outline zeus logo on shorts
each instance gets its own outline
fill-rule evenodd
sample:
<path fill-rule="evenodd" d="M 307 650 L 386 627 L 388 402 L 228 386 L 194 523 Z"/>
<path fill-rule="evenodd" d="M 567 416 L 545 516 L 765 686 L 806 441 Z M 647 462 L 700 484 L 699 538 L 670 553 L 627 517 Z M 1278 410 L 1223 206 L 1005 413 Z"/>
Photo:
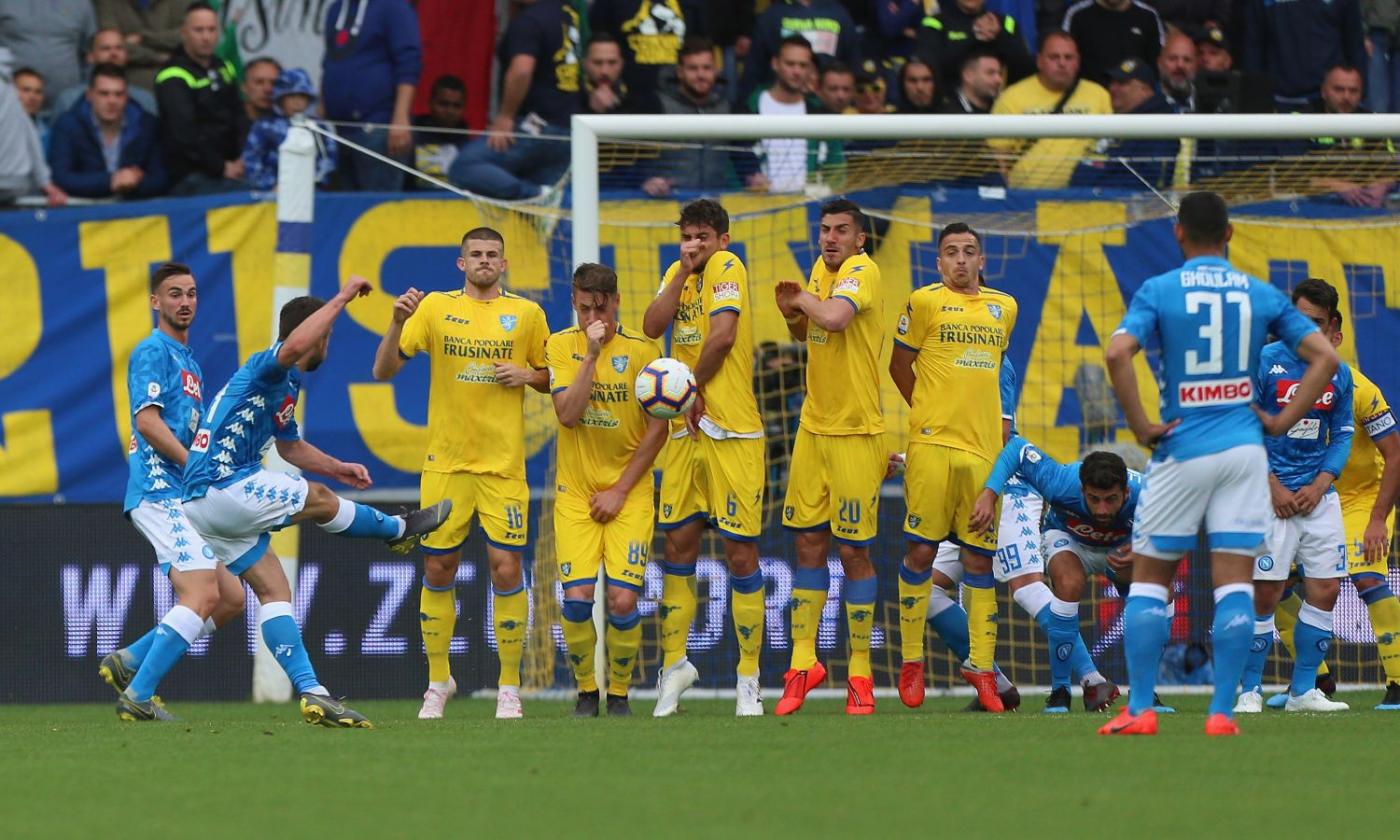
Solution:
<path fill-rule="evenodd" d="M 1296 395 L 1300 382 L 1296 380 L 1279 380 L 1276 384 L 1276 405 L 1284 406 L 1291 402 Z M 1336 389 L 1330 383 L 1314 404 L 1314 409 L 1326 411 L 1330 411 L 1336 399 Z"/>
<path fill-rule="evenodd" d="M 202 399 L 202 384 L 199 378 L 190 371 L 182 369 L 180 374 L 183 392 L 194 399 Z"/>
<path fill-rule="evenodd" d="M 1181 383 L 1178 387 L 1178 404 L 1184 408 L 1246 404 L 1253 398 L 1251 379 L 1247 376 L 1231 379 L 1205 380 Z"/>
<path fill-rule="evenodd" d="M 293 420 L 295 408 L 295 401 L 290 394 L 285 396 L 281 406 L 274 415 L 274 420 L 279 428 L 284 428 Z"/>

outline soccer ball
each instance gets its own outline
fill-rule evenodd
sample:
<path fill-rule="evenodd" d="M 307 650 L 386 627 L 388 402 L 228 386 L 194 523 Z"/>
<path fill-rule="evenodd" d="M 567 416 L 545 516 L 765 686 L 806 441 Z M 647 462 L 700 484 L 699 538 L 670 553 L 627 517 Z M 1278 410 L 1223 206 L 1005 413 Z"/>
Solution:
<path fill-rule="evenodd" d="M 634 389 L 636 399 L 644 410 L 653 417 L 668 420 L 682 415 L 692 407 L 698 393 L 694 377 L 687 365 L 675 359 L 662 357 L 645 366 L 636 379 Z"/>

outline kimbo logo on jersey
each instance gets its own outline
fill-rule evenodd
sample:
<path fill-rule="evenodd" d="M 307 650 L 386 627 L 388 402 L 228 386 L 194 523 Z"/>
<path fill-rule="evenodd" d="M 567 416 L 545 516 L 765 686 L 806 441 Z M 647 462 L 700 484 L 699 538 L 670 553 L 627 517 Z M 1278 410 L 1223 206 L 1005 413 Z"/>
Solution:
<path fill-rule="evenodd" d="M 1205 380 L 1181 383 L 1178 387 L 1178 403 L 1183 407 L 1203 407 L 1240 404 L 1248 403 L 1253 397 L 1252 384 L 1249 376 L 1232 379 Z"/>

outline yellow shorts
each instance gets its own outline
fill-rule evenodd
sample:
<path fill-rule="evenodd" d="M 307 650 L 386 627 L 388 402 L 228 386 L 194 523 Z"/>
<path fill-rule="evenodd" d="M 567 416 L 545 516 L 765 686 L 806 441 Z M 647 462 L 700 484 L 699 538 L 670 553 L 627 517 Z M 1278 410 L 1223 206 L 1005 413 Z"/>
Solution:
<path fill-rule="evenodd" d="M 706 475 L 701 459 L 700 446 L 693 436 L 687 436 L 668 440 L 662 456 L 662 474 L 659 495 L 660 507 L 657 528 L 664 532 L 694 521 L 709 519 L 710 513 L 707 502 Z"/>
<path fill-rule="evenodd" d="M 445 524 L 422 539 L 421 546 L 425 553 L 443 554 L 458 551 L 467 540 L 474 515 L 479 519 L 489 545 L 515 552 L 526 545 L 528 536 L 529 488 L 525 480 L 490 475 L 459 472 L 448 473 L 424 471 L 420 477 L 421 504 L 426 507 L 445 499 L 452 500 L 452 510 Z"/>
<path fill-rule="evenodd" d="M 1348 546 L 1347 571 L 1350 576 L 1371 574 L 1380 575 L 1383 579 L 1388 573 L 1389 558 L 1388 554 L 1378 562 L 1368 563 L 1364 552 L 1364 533 L 1370 519 L 1371 510 L 1376 499 L 1368 495 L 1356 497 L 1342 497 L 1341 504 L 1344 530 Z M 1393 537 L 1396 513 L 1392 510 L 1386 520 L 1387 530 Z"/>
<path fill-rule="evenodd" d="M 556 550 L 561 584 L 566 594 L 571 587 L 596 583 L 601 562 L 609 585 L 620 586 L 639 592 L 643 591 L 645 569 L 652 541 L 655 510 L 652 498 L 652 485 L 644 480 L 630 495 L 616 518 L 606 523 L 595 522 L 590 516 L 587 501 L 564 495 L 556 496 L 554 516 Z"/>
<path fill-rule="evenodd" d="M 877 534 L 879 493 L 888 461 L 888 454 L 881 435 L 817 435 L 799 427 L 792 454 L 783 513 L 783 525 L 791 530 L 807 531 L 828 528 L 839 542 L 859 546 L 868 545 Z"/>
<path fill-rule="evenodd" d="M 740 541 L 755 541 L 761 532 L 763 494 L 765 483 L 765 465 L 766 443 L 763 439 L 728 438 L 717 441 L 702 432 L 698 444 L 705 470 L 705 484 L 710 514 L 715 525 L 723 537 Z"/>
<path fill-rule="evenodd" d="M 905 490 L 907 515 L 904 529 L 907 540 L 932 544 L 948 539 L 986 557 L 994 556 L 997 548 L 997 533 L 967 533 L 967 522 L 975 502 L 992 468 L 992 463 L 972 453 L 937 444 L 912 444 L 906 455 Z M 999 522 L 999 501 L 998 510 L 992 521 Z"/>

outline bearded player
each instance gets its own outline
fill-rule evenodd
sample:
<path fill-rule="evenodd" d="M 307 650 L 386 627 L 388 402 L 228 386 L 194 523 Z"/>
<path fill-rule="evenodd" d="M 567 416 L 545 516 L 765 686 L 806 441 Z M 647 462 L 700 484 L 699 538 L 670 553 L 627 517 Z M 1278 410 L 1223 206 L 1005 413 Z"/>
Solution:
<path fill-rule="evenodd" d="M 666 534 L 663 585 L 660 609 L 663 661 L 654 716 L 663 718 L 676 712 L 681 694 L 698 680 L 698 672 L 686 656 L 686 642 L 697 608 L 695 568 L 704 527 L 712 521 L 722 537 L 729 574 L 732 614 L 739 651 L 736 690 L 736 716 L 755 716 L 764 713 L 757 675 L 763 635 L 765 583 L 758 563 L 757 540 L 761 526 L 765 446 L 753 385 L 753 329 L 746 268 L 736 255 L 729 251 L 729 215 L 718 202 L 703 198 L 683 206 L 678 223 L 681 240 L 680 258 L 667 269 L 660 291 L 645 313 L 643 328 L 648 337 L 656 339 L 671 327 L 671 355 L 691 367 L 700 393 L 687 421 L 677 421 L 664 458 L 658 527 Z"/>
<path fill-rule="evenodd" d="M 396 300 L 390 325 L 376 352 L 372 375 L 381 382 L 394 376 L 409 358 L 422 353 L 430 357 L 429 439 L 421 476 L 421 498 L 426 506 L 448 498 L 454 503 L 448 523 L 422 541 L 424 575 L 420 598 L 420 624 L 430 672 L 419 719 L 441 719 L 446 701 L 457 692 L 448 659 L 456 618 L 455 582 L 462 551 L 475 516 L 484 528 L 491 582 L 493 627 L 500 662 L 496 718 L 521 719 L 520 668 L 528 617 L 528 599 L 522 575 L 522 551 L 528 536 L 529 494 L 524 465 L 524 387 L 547 392 L 549 376 L 544 368 L 544 345 L 550 333 L 540 305 L 503 289 L 500 282 L 508 267 L 502 234 L 484 226 L 465 233 L 456 266 L 466 275 L 461 290 L 425 294 L 412 287 Z"/>

